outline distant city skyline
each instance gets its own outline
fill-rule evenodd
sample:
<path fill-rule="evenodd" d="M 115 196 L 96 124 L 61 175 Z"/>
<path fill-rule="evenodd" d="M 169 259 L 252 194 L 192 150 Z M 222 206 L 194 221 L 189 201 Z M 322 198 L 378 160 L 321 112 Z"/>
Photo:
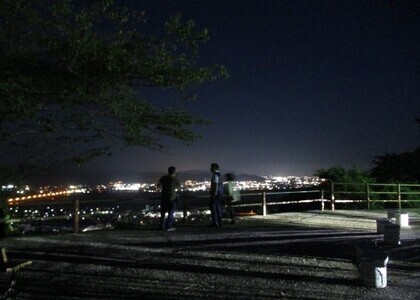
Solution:
<path fill-rule="evenodd" d="M 95 184 L 100 184 L 118 181 L 129 182 L 157 182 L 161 176 L 165 174 L 167 167 L 161 171 L 147 171 L 143 172 L 139 171 L 126 171 L 112 172 L 100 171 L 89 169 L 69 169 L 65 172 L 56 174 L 53 176 L 36 176 L 27 180 L 28 183 L 43 184 Z M 177 170 L 178 177 L 182 180 L 211 180 L 212 173 L 204 169 L 202 170 Z M 238 172 L 231 170 L 227 170 L 221 169 L 221 173 L 224 174 L 232 172 L 237 176 L 251 178 L 255 180 L 264 180 L 264 177 L 304 177 L 306 176 L 313 177 L 313 174 L 301 175 L 295 175 L 291 174 L 287 175 L 271 174 L 266 174 L 262 175 L 254 173 Z"/>
<path fill-rule="evenodd" d="M 34 202 L 41 200 L 52 200 L 55 198 L 60 198 L 67 197 L 74 194 L 89 194 L 93 192 L 148 192 L 159 192 L 159 188 L 157 182 L 149 181 L 129 181 L 116 180 L 105 183 L 105 182 L 92 185 L 85 183 L 61 185 L 54 185 L 54 184 L 42 186 L 16 185 L 12 184 L 0 186 L 1 190 L 10 193 L 7 200 L 9 205 L 18 205 L 23 203 Z M 267 177 L 259 177 L 243 175 L 233 181 L 234 189 L 241 191 L 273 190 L 292 189 L 317 186 L 326 180 L 315 176 L 310 176 L 298 177 L 294 176 L 282 177 L 271 176 Z M 210 191 L 211 183 L 209 178 L 191 178 L 185 177 L 181 182 L 181 191 L 196 192 Z"/>

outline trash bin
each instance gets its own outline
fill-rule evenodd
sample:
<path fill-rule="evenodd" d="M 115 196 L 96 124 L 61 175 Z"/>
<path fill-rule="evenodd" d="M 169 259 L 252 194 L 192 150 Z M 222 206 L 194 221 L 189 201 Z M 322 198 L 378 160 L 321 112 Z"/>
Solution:
<path fill-rule="evenodd" d="M 389 259 L 386 254 L 382 253 L 375 257 L 370 257 L 372 256 L 361 258 L 359 265 L 359 268 L 361 279 L 366 286 L 370 287 L 381 288 L 385 288 L 387 285 L 387 264 Z"/>
<path fill-rule="evenodd" d="M 386 224 L 384 230 L 384 242 L 385 244 L 398 245 L 400 244 L 400 226 L 396 224 L 390 223 L 391 224 Z"/>
<path fill-rule="evenodd" d="M 390 220 L 387 218 L 380 218 L 382 219 L 378 219 L 376 220 L 377 226 L 377 233 L 379 234 L 383 234 L 385 230 L 385 225 L 390 224 L 392 224 Z"/>
<path fill-rule="evenodd" d="M 397 224 L 401 227 L 409 227 L 409 217 L 408 213 L 397 213 L 396 218 L 396 224 Z"/>

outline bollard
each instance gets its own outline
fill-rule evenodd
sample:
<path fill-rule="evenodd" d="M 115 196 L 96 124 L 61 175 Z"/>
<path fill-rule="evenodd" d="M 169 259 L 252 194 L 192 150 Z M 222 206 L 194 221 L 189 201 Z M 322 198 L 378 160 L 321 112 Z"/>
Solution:
<path fill-rule="evenodd" d="M 401 227 L 409 227 L 409 217 L 408 213 L 397 213 L 396 216 L 396 224 L 400 226 Z"/>
<path fill-rule="evenodd" d="M 388 256 L 379 255 L 379 257 L 373 258 L 374 257 L 363 258 L 360 260 L 359 269 L 361 278 L 364 284 L 369 287 L 381 288 L 385 288 L 387 285 L 387 268 L 386 266 L 388 262 Z"/>
<path fill-rule="evenodd" d="M 369 242 L 361 242 L 355 245 L 356 255 L 356 260 L 358 264 L 359 270 L 360 278 L 364 285 L 369 287 L 382 288 L 386 287 L 387 283 L 387 264 L 389 260 L 388 255 L 384 252 L 377 249 L 376 242 L 367 241 Z"/>
<path fill-rule="evenodd" d="M 386 224 L 384 230 L 384 243 L 386 244 L 395 245 L 399 245 L 400 243 L 400 226 L 396 224 L 390 223 L 391 224 Z"/>
<path fill-rule="evenodd" d="M 265 216 L 267 215 L 266 202 L 266 192 L 262 192 L 262 215 Z"/>

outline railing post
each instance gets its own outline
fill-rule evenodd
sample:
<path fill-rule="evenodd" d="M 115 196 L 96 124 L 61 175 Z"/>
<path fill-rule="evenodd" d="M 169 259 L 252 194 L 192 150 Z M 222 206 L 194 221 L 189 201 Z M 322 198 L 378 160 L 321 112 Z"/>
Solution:
<path fill-rule="evenodd" d="M 324 205 L 325 207 L 324 200 L 324 191 L 325 190 L 321 189 L 321 211 L 324 211 Z"/>
<path fill-rule="evenodd" d="M 368 211 L 370 208 L 370 192 L 369 183 L 366 183 L 366 193 L 367 207 Z"/>
<path fill-rule="evenodd" d="M 266 216 L 266 193 L 264 190 L 262 193 L 262 215 L 265 216 Z"/>
<path fill-rule="evenodd" d="M 79 212 L 80 200 L 78 199 L 74 199 L 74 233 L 79 233 Z"/>
<path fill-rule="evenodd" d="M 330 182 L 331 196 L 331 210 L 334 211 L 335 209 L 335 201 L 334 188 L 334 184 L 331 180 Z"/>
<path fill-rule="evenodd" d="M 401 211 L 401 199 L 402 201 L 401 192 L 401 184 L 399 183 L 398 182 L 397 187 L 398 202 L 400 213 Z"/>

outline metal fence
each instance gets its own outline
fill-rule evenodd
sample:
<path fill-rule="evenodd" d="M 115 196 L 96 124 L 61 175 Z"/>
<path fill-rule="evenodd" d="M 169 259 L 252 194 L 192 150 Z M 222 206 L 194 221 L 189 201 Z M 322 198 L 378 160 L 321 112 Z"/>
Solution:
<path fill-rule="evenodd" d="M 242 201 L 233 205 L 234 208 L 239 208 L 254 207 L 261 210 L 263 216 L 267 216 L 267 207 L 274 206 L 278 206 L 294 204 L 319 203 L 319 210 L 329 209 L 334 210 L 337 204 L 348 203 L 356 203 L 360 204 L 366 208 L 371 210 L 375 203 L 397 203 L 399 209 L 401 209 L 403 203 L 420 203 L 420 184 L 374 184 L 370 183 L 362 184 L 329 182 L 329 184 L 317 189 L 282 191 L 266 191 L 250 192 L 242 191 L 241 194 Z M 79 209 L 80 201 L 76 197 L 73 202 L 74 206 L 74 231 L 79 232 Z M 184 213 L 186 213 L 187 206 L 184 205 Z M 208 197 L 208 195 L 203 195 L 200 197 Z"/>
<path fill-rule="evenodd" d="M 374 207 L 375 203 L 395 203 L 398 205 L 398 209 L 401 209 L 403 203 L 420 203 L 420 184 L 403 184 L 399 183 L 395 184 L 369 183 L 362 184 L 346 183 L 338 183 L 330 182 L 329 190 L 326 190 L 328 197 L 331 201 L 331 209 L 334 210 L 337 203 L 353 203 L 357 202 L 365 204 L 367 209 Z"/>
<path fill-rule="evenodd" d="M 316 189 L 293 191 L 282 191 L 272 192 L 268 191 L 254 192 L 242 192 L 241 195 L 244 198 L 252 196 L 260 198 L 258 202 L 236 204 L 232 206 L 236 208 L 251 207 L 261 207 L 263 217 L 267 214 L 267 207 L 293 204 L 313 203 L 320 202 L 320 210 L 328 209 L 335 210 L 337 204 L 350 203 L 358 203 L 363 207 L 370 209 L 374 207 L 376 203 L 396 203 L 400 210 L 403 203 L 420 203 L 420 184 L 391 184 L 369 183 L 362 184 L 348 183 L 339 183 L 329 182 L 329 185 L 321 189 Z M 281 201 L 273 201 L 274 196 L 278 195 L 289 196 L 291 197 L 286 197 Z M 297 194 L 306 195 L 304 199 L 295 200 Z"/>
<path fill-rule="evenodd" d="M 231 205 L 236 208 L 251 207 L 261 207 L 263 216 L 266 216 L 267 212 L 267 206 L 275 206 L 295 204 L 311 203 L 320 202 L 320 209 L 324 210 L 325 206 L 325 202 L 329 202 L 324 197 L 324 190 L 320 189 L 312 190 L 287 191 L 269 192 L 265 191 L 257 192 L 241 192 L 241 197 L 244 198 L 252 196 L 254 197 L 256 196 L 260 198 L 260 202 L 245 203 Z M 289 197 L 280 201 L 270 201 L 273 196 L 277 196 L 280 195 L 289 196 Z M 308 195 L 303 199 L 292 199 L 297 195 Z"/>

